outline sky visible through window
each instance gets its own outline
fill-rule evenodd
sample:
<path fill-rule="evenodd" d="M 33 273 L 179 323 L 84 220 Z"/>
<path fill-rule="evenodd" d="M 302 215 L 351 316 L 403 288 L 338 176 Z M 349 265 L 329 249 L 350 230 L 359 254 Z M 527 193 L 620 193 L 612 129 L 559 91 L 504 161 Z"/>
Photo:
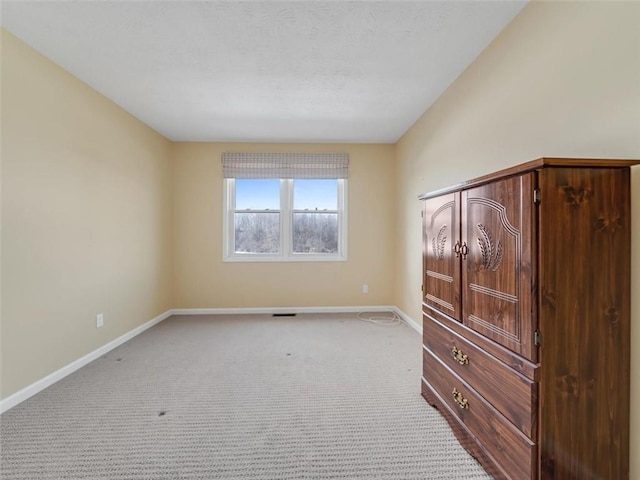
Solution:
<path fill-rule="evenodd" d="M 235 183 L 236 195 L 236 210 L 254 209 L 255 210 L 279 210 L 280 198 L 280 183 L 279 179 L 236 179 Z"/>
<path fill-rule="evenodd" d="M 278 210 L 280 196 L 279 179 L 236 179 L 235 183 L 236 193 L 236 210 L 254 209 L 259 210 Z M 299 210 L 326 210 L 337 210 L 337 181 L 333 179 L 296 179 L 294 183 L 294 209 Z"/>

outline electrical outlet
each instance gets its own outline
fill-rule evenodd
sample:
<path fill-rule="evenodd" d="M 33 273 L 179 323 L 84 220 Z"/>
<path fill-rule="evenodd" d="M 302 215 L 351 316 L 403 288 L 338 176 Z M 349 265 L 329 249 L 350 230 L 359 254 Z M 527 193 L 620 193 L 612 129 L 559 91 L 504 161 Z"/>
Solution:
<path fill-rule="evenodd" d="M 369 293 L 368 286 L 367 284 L 363 284 L 362 287 L 362 292 L 363 294 L 367 294 Z"/>
<path fill-rule="evenodd" d="M 101 313 L 96 315 L 96 325 L 98 329 L 104 325 L 104 315 Z"/>

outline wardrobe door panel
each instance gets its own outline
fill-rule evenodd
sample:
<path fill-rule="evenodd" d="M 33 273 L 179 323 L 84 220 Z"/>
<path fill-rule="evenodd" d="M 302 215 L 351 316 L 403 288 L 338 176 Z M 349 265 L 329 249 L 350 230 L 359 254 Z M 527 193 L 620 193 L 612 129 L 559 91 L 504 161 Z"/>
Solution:
<path fill-rule="evenodd" d="M 460 193 L 457 192 L 425 200 L 424 204 L 423 221 L 424 238 L 423 249 L 424 272 L 423 285 L 423 302 L 458 320 L 461 320 L 460 287 L 460 260 L 458 252 L 460 228 L 459 209 Z"/>
<path fill-rule="evenodd" d="M 536 351 L 533 339 L 535 315 L 532 294 L 535 244 L 533 191 L 535 186 L 535 172 L 507 178 L 467 190 L 462 193 L 462 230 L 461 235 L 463 244 L 462 267 L 462 288 L 464 324 L 532 361 L 536 361 Z"/>

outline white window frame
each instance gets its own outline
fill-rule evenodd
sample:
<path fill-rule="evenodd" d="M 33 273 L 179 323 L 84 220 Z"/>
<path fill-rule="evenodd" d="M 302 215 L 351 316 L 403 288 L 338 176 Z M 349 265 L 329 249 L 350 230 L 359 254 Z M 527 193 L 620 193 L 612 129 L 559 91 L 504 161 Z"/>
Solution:
<path fill-rule="evenodd" d="M 280 253 L 276 254 L 258 253 L 235 253 L 235 178 L 223 178 L 223 262 L 288 262 L 347 261 L 347 179 L 336 179 L 338 200 L 337 204 L 338 224 L 338 252 L 334 254 L 318 253 L 293 253 L 293 237 L 292 224 L 293 214 L 305 210 L 293 210 L 293 179 L 280 179 Z M 332 210 L 326 213 L 332 213 L 337 212 Z"/>

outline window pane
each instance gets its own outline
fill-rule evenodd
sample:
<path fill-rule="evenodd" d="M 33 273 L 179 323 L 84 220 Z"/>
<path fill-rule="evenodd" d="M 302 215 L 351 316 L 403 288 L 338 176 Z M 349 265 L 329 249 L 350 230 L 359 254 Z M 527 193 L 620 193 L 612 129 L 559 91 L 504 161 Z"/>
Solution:
<path fill-rule="evenodd" d="M 235 213 L 235 253 L 271 253 L 275 254 L 279 253 L 280 237 L 280 213 L 243 213 Z"/>
<path fill-rule="evenodd" d="M 280 206 L 280 179 L 235 179 L 236 210 L 245 210 L 249 209 L 258 210 L 279 210 Z"/>
<path fill-rule="evenodd" d="M 293 213 L 293 253 L 338 253 L 338 215 L 334 213 L 326 213 L 304 212 L 304 213 Z"/>
<path fill-rule="evenodd" d="M 294 210 L 337 210 L 337 179 L 294 179 Z"/>

